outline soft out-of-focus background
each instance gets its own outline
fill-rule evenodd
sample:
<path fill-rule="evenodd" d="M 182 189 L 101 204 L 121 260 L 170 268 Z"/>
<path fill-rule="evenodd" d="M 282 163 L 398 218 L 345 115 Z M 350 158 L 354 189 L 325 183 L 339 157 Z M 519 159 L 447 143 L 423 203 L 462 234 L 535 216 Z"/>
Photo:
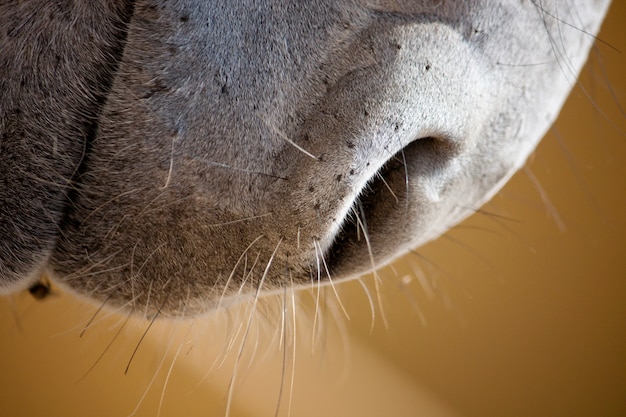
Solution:
<path fill-rule="evenodd" d="M 154 323 L 139 344 L 148 323 L 98 311 L 55 289 L 52 296 L 40 302 L 23 293 L 0 301 L 0 416 L 226 416 L 374 416 L 625 416 L 626 406 L 626 118 L 621 106 L 626 106 L 626 3 L 615 1 L 599 37 L 609 45 L 599 43 L 576 88 L 558 120 L 526 167 L 482 211 L 443 237 L 381 272 L 381 312 L 372 278 L 363 281 L 374 298 L 371 303 L 359 282 L 343 284 L 338 289 L 342 304 L 328 288 L 320 296 L 329 300 L 315 311 L 316 291 L 298 296 L 295 334 L 291 293 L 258 304 L 255 319 L 249 321 L 247 308 L 190 322 Z M 84 333 L 89 317 L 95 317 Z"/>

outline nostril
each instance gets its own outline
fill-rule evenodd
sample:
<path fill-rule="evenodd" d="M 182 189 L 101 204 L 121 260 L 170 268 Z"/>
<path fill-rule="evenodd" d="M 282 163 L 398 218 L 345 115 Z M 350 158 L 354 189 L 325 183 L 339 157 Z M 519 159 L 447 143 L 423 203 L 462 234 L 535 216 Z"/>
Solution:
<path fill-rule="evenodd" d="M 411 186 L 413 182 L 442 170 L 457 153 L 457 146 L 451 141 L 441 137 L 427 136 L 413 141 L 389 157 L 379 170 L 375 172 L 354 200 L 334 240 L 327 253 L 331 273 L 339 263 L 344 263 L 346 258 L 364 250 L 375 257 L 388 258 L 392 253 L 380 253 L 382 249 L 376 247 L 375 242 L 379 240 L 376 235 L 396 233 L 399 227 L 411 228 L 412 217 L 407 214 L 414 204 L 418 204 L 412 196 Z M 348 273 L 342 264 L 341 275 Z M 390 248 L 384 248 L 385 252 L 389 252 Z M 398 242 L 399 248 L 404 242 Z"/>
<path fill-rule="evenodd" d="M 443 138 L 432 136 L 428 136 L 414 140 L 391 156 L 378 171 L 373 174 L 363 189 L 354 201 L 350 211 L 350 222 L 358 226 L 357 214 L 362 217 L 361 222 L 365 222 L 374 209 L 384 203 L 391 201 L 393 205 L 385 204 L 386 209 L 397 207 L 401 202 L 405 205 L 410 203 L 409 186 L 411 179 L 417 175 L 426 175 L 430 172 L 435 172 L 445 168 L 448 162 L 456 153 L 456 146 L 450 141 Z M 384 216 L 387 213 L 379 213 Z"/>

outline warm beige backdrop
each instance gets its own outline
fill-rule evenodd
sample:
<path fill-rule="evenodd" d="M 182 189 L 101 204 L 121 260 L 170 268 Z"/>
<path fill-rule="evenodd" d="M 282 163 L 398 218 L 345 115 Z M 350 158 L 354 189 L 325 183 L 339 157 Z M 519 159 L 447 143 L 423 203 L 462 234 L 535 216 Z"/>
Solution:
<path fill-rule="evenodd" d="M 626 3 L 616 0 L 600 37 L 616 49 L 600 43 L 582 77 L 584 89 L 577 87 L 561 116 L 528 165 L 484 210 L 436 242 L 403 259 L 393 270 L 385 270 L 382 292 L 385 320 L 378 306 L 372 331 L 370 305 L 360 284 L 350 283 L 338 289 L 350 319 L 346 319 L 332 292 L 327 290 L 328 305 L 314 323 L 312 297 L 306 296 L 298 318 L 295 370 L 292 374 L 293 337 L 272 331 L 266 320 L 253 320 L 244 353 L 238 356 L 241 337 L 229 347 L 229 334 L 245 332 L 248 322 L 235 312 L 188 323 L 153 326 L 140 346 L 125 376 L 125 369 L 147 323 L 135 322 L 124 324 L 124 317 L 99 315 L 81 338 L 81 330 L 95 310 L 59 293 L 41 303 L 24 294 L 0 301 L 0 416 L 128 416 L 137 406 L 136 416 L 196 416 L 225 416 L 228 387 L 235 373 L 230 416 L 273 416 L 279 406 L 278 415 L 307 416 L 578 416 L 626 416 L 626 118 L 622 106 L 626 107 Z M 276 298 L 267 313 L 281 329 L 282 297 Z M 285 328 L 291 329 L 291 300 L 287 296 Z M 372 291 L 375 287 L 371 279 L 365 282 Z"/>

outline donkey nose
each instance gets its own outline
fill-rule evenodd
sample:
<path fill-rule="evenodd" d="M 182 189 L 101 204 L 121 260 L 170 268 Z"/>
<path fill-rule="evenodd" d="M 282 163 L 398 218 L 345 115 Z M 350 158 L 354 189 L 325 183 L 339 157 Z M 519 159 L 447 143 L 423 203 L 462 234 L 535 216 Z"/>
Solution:
<path fill-rule="evenodd" d="M 415 239 L 428 239 L 428 236 L 420 236 L 421 231 L 430 231 L 429 222 L 446 192 L 450 181 L 455 175 L 454 163 L 458 150 L 454 144 L 444 138 L 431 136 L 417 138 L 395 152 L 388 155 L 384 163 L 377 169 L 370 170 L 368 177 L 359 191 L 355 193 L 327 252 L 327 259 L 329 270 L 338 276 L 359 274 L 373 270 L 414 246 Z M 355 268 L 354 259 L 361 259 L 358 271 Z"/>
<path fill-rule="evenodd" d="M 490 113 L 491 100 L 475 100 L 482 97 L 487 89 L 472 53 L 453 35 L 440 42 L 464 59 L 471 70 L 464 70 L 448 60 L 430 63 L 424 55 L 425 42 L 416 43 L 409 29 L 393 31 L 393 40 L 403 45 L 389 49 L 390 41 L 377 47 L 395 57 L 383 65 L 360 68 L 351 72 L 329 88 L 318 112 L 303 127 L 311 153 L 321 156 L 319 161 L 305 163 L 299 180 L 314 190 L 318 217 L 325 216 L 326 232 L 320 243 L 325 252 L 331 274 L 338 276 L 355 276 L 388 262 L 400 254 L 437 236 L 462 216 L 457 206 L 472 204 L 476 199 L 463 172 L 470 154 L 476 151 L 485 117 Z M 299 201 L 311 201 L 310 197 L 298 191 Z M 440 79 L 448 79 L 450 83 L 442 85 Z M 459 193 L 463 194 L 460 200 L 454 196 Z"/>

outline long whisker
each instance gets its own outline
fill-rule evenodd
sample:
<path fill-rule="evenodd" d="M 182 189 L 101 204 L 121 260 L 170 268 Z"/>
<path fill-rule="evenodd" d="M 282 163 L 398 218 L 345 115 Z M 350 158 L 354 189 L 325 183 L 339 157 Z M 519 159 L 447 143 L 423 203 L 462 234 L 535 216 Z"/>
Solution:
<path fill-rule="evenodd" d="M 23 329 L 20 315 L 19 315 L 17 307 L 14 300 L 13 296 L 8 296 L 10 297 L 6 297 L 12 316 L 13 317 L 15 326 L 20 334 L 23 334 Z"/>
<path fill-rule="evenodd" d="M 492 218 L 497 218 L 501 220 L 505 220 L 514 223 L 522 223 L 519 219 L 514 218 L 505 216 L 491 211 L 489 211 L 483 208 L 479 208 L 465 205 L 458 205 L 457 203 L 457 207 L 468 210 L 472 213 L 482 214 L 488 216 Z"/>
<path fill-rule="evenodd" d="M 148 285 L 148 289 L 147 291 L 145 304 L 144 308 L 143 317 L 148 317 L 148 311 L 151 294 L 153 285 L 153 281 L 151 280 Z"/>
<path fill-rule="evenodd" d="M 350 317 L 342 302 L 338 293 L 335 286 L 331 276 L 321 247 L 318 242 L 314 241 L 314 244 L 316 252 L 319 250 L 319 253 L 331 287 L 337 299 L 338 303 L 342 310 L 347 320 L 350 320 Z"/>
<path fill-rule="evenodd" d="M 435 291 L 428 278 L 421 267 L 420 267 L 416 261 L 412 266 L 413 273 L 421 287 L 423 292 L 429 300 L 433 300 L 435 297 Z"/>
<path fill-rule="evenodd" d="M 224 345 L 219 355 L 216 356 L 208 370 L 204 373 L 202 377 L 195 386 L 194 389 L 196 389 L 205 382 L 212 373 L 214 369 L 218 369 L 222 367 L 227 359 L 228 352 L 230 352 L 244 325 L 243 320 L 233 320 L 238 322 L 239 324 L 236 331 L 232 332 L 229 338 L 224 343 Z M 232 313 L 231 310 L 227 310 L 228 314 Z M 190 392 L 188 395 L 192 394 Z"/>
<path fill-rule="evenodd" d="M 377 177 L 381 180 L 387 189 L 391 194 L 397 203 L 399 203 L 399 199 L 393 190 L 389 185 L 382 174 L 378 173 L 377 172 Z"/>
<path fill-rule="evenodd" d="M 260 322 L 262 321 L 262 317 L 253 321 L 255 328 L 255 332 L 253 332 L 256 336 L 252 350 L 248 362 L 247 368 L 249 369 L 252 367 L 259 349 L 260 337 L 259 338 L 260 330 Z M 254 311 L 255 315 L 263 317 L 263 313 L 256 309 Z"/>
<path fill-rule="evenodd" d="M 165 378 L 162 389 L 158 407 L 157 416 L 158 417 L 160 416 L 167 386 L 171 376 L 174 366 L 179 355 L 182 349 L 184 343 L 181 341 L 177 350 L 172 360 Z M 185 341 L 189 335 L 194 323 L 192 320 L 182 340 Z M 182 318 L 186 317 L 185 316 L 185 308 L 188 303 L 187 302 L 183 304 L 182 314 Z M 188 289 L 187 296 L 188 301 L 190 297 L 190 292 Z"/>
<path fill-rule="evenodd" d="M 174 339 L 173 333 L 170 338 L 165 351 L 160 361 L 142 395 L 134 409 L 127 417 L 131 417 L 135 415 L 143 403 L 155 381 L 162 369 L 169 352 Z M 161 402 L 159 405 L 159 413 L 160 411 Z"/>
<path fill-rule="evenodd" d="M 285 338 L 286 328 L 286 319 L 285 321 L 286 313 L 286 286 L 283 286 L 283 291 L 281 299 L 282 303 L 281 314 L 281 333 L 280 340 L 279 349 L 282 348 L 283 353 L 282 358 L 281 371 L 281 375 L 279 387 L 279 392 L 277 404 L 274 415 L 274 417 L 278 417 L 280 409 L 284 387 L 285 375 L 286 371 L 287 353 L 287 349 L 286 342 L 283 346 L 283 339 Z"/>
<path fill-rule="evenodd" d="M 161 190 L 162 190 L 166 189 L 169 185 L 170 184 L 173 172 L 174 164 L 174 146 L 175 136 L 172 136 L 171 141 L 170 161 L 169 166 L 168 172 L 165 183 L 161 188 L 160 186 Z"/>
<path fill-rule="evenodd" d="M 316 290 L 315 299 L 315 306 L 314 319 L 312 329 L 312 344 L 311 348 L 312 350 L 311 354 L 313 355 L 315 347 L 316 333 L 318 319 L 320 316 L 320 312 L 319 308 L 320 304 L 321 282 L 321 269 L 319 255 L 314 241 L 315 254 L 316 258 L 317 276 Z"/>
<path fill-rule="evenodd" d="M 224 297 L 227 291 L 235 273 L 236 273 L 237 268 L 242 260 L 253 245 L 265 235 L 260 235 L 249 244 L 245 249 L 236 262 L 225 284 L 216 309 L 218 310 L 221 308 Z"/>
<path fill-rule="evenodd" d="M 232 376 L 228 388 L 227 401 L 225 413 L 225 417 L 229 417 L 232 406 L 232 402 L 238 369 L 249 334 L 252 322 L 260 294 L 262 288 L 276 254 L 283 240 L 281 237 L 267 263 L 266 267 L 260 281 L 253 301 L 249 318 L 243 340 L 236 358 Z"/>
<path fill-rule="evenodd" d="M 77 384 L 79 383 L 87 377 L 101 360 L 113 344 L 117 339 L 128 322 L 131 316 L 132 312 L 127 314 L 125 319 L 122 323 L 113 337 L 98 357 L 86 372 L 77 380 Z"/>
<path fill-rule="evenodd" d="M 404 169 L 405 183 L 405 198 L 404 196 L 405 204 L 405 213 L 409 212 L 408 211 L 409 205 L 410 190 L 409 185 L 409 176 L 407 163 L 406 156 L 404 151 L 404 147 L 401 148 L 402 164 Z"/>
<path fill-rule="evenodd" d="M 320 159 L 315 156 L 308 151 L 297 144 L 292 140 L 284 133 L 277 128 L 274 124 L 270 122 L 266 119 L 262 119 L 278 136 L 303 153 L 309 157 L 317 161 Z"/>
<path fill-rule="evenodd" d="M 626 117 L 626 112 L 622 105 L 615 89 L 612 84 L 606 71 L 606 68 L 603 62 L 602 57 L 597 45 L 594 45 L 592 49 L 598 63 L 598 66 L 602 76 L 603 81 L 604 81 L 613 100 L 614 104 L 617 108 L 622 117 Z M 621 132 L 623 129 L 617 129 Z"/>
<path fill-rule="evenodd" d="M 203 227 L 219 227 L 226 226 L 234 224 L 242 223 L 248 221 L 266 217 L 271 216 L 271 213 L 265 213 L 265 214 L 250 216 L 230 221 L 223 222 L 203 225 Z"/>
<path fill-rule="evenodd" d="M 226 344 L 222 353 L 222 360 L 217 366 L 219 369 L 223 365 L 227 358 L 226 353 L 232 351 L 236 341 L 243 329 L 245 324 L 243 320 L 237 320 L 239 324 L 235 332 L 231 332 L 231 336 Z M 252 274 L 260 256 L 260 253 L 258 253 L 255 260 L 248 273 L 244 278 L 240 287 L 237 294 L 241 294 L 245 285 Z M 208 377 L 209 373 L 206 373 L 203 377 L 201 381 L 202 382 Z"/>
<path fill-rule="evenodd" d="M 494 270 L 495 268 L 491 262 L 475 249 L 458 239 L 454 237 L 449 233 L 443 234 L 442 238 L 450 241 L 455 244 L 464 249 L 468 252 L 475 256 L 488 266 L 490 269 Z"/>
<path fill-rule="evenodd" d="M 467 297 L 471 300 L 474 298 L 464 285 L 462 285 L 456 280 L 444 269 L 439 265 L 431 260 L 427 258 L 412 248 L 409 252 L 413 254 L 419 258 L 432 266 L 438 270 L 442 275 L 448 279 L 458 287 L 464 294 Z"/>
<path fill-rule="evenodd" d="M 554 14 L 550 13 L 550 12 L 535 1 L 533 1 L 534 6 L 541 11 L 541 13 L 551 17 L 563 24 L 579 31 L 590 37 L 595 41 L 600 42 L 604 44 L 615 51 L 621 53 L 619 49 L 613 45 L 599 37 L 587 31 L 580 27 L 574 25 L 560 18 Z"/>
<path fill-rule="evenodd" d="M 483 215 L 492 222 L 497 224 L 508 232 L 507 236 L 512 236 L 520 242 L 527 246 L 532 253 L 536 253 L 535 247 L 529 242 L 505 223 L 502 220 L 512 221 L 518 223 L 520 222 L 514 219 L 481 209 L 475 209 L 474 212 Z"/>
<path fill-rule="evenodd" d="M 203 158 L 196 157 L 193 159 L 200 161 L 205 164 L 221 168 L 252 174 L 269 177 L 271 178 L 283 180 L 287 181 L 289 178 L 273 174 L 260 171 L 256 171 L 238 167 L 233 166 L 219 162 L 213 161 Z"/>
<path fill-rule="evenodd" d="M 290 388 L 287 417 L 291 417 L 291 412 L 293 400 L 293 394 L 295 382 L 295 374 L 297 342 L 297 336 L 296 325 L 297 327 L 296 313 L 295 292 L 293 282 L 293 276 L 289 270 L 291 297 L 293 326 L 292 331 L 293 338 L 292 343 L 292 362 L 291 377 Z"/>
<path fill-rule="evenodd" d="M 81 334 L 84 331 L 94 327 L 100 323 L 105 322 L 106 320 L 119 314 L 128 313 L 130 309 L 130 315 L 134 312 L 132 305 L 135 303 L 136 299 L 131 299 L 119 306 L 115 306 L 114 308 L 102 309 L 106 313 L 98 315 L 100 316 L 97 319 L 94 317 L 86 330 L 85 327 L 87 326 L 79 326 L 79 325 L 71 327 L 64 331 L 57 334 L 58 335 L 68 334 L 76 332 L 80 330 Z"/>
<path fill-rule="evenodd" d="M 383 305 L 380 284 L 381 286 L 381 280 L 378 274 L 374 257 L 367 227 L 364 220 L 365 216 L 362 205 L 358 205 L 361 215 L 353 208 L 353 212 L 356 220 L 363 231 L 363 236 L 365 238 L 371 265 L 371 273 L 373 273 L 377 300 L 385 329 L 389 329 L 389 325 Z M 360 218 L 362 214 L 363 218 Z"/>
<path fill-rule="evenodd" d="M 528 166 L 524 166 L 523 171 L 528 178 L 539 195 L 546 209 L 552 218 L 555 222 L 561 233 L 565 233 L 567 229 L 565 224 L 560 216 L 553 203 L 552 203 L 543 187 L 541 185 L 538 179 L 531 170 Z"/>
<path fill-rule="evenodd" d="M 363 289 L 368 300 L 369 306 L 370 306 L 371 316 L 371 322 L 370 326 L 369 333 L 372 334 L 374 329 L 376 313 L 375 315 L 375 308 L 373 300 L 369 289 L 365 283 L 363 281 L 361 277 L 360 276 L 357 280 L 360 285 Z"/>
<path fill-rule="evenodd" d="M 344 320 L 342 320 L 342 315 L 338 310 L 336 304 L 333 299 L 333 302 L 329 302 L 325 303 L 325 304 L 330 312 L 331 316 L 334 320 L 340 337 L 341 343 L 343 347 L 343 358 L 345 363 L 342 374 L 341 379 L 346 380 L 348 375 L 348 372 L 351 366 L 352 356 L 350 352 L 351 348 L 350 340 L 348 335 L 348 331 Z"/>
<path fill-rule="evenodd" d="M 286 337 L 285 333 L 286 325 L 286 286 L 282 286 L 283 290 L 281 300 L 281 317 L 280 322 L 281 320 L 280 329 L 279 344 L 278 346 L 280 351 L 282 349 L 285 342 Z"/>
<path fill-rule="evenodd" d="M 165 305 L 169 297 L 169 293 L 168 292 L 162 303 L 159 307 L 156 313 L 155 313 L 134 349 L 129 360 L 124 372 L 125 376 L 127 374 L 131 364 L 142 342 L 145 338 L 147 334 L 161 313 L 162 309 Z M 164 287 L 167 287 L 168 281 Z"/>
<path fill-rule="evenodd" d="M 100 305 L 85 325 L 83 329 L 79 334 L 79 338 L 82 338 L 85 333 L 96 317 L 102 310 L 110 298 L 110 294 Z"/>
<path fill-rule="evenodd" d="M 533 2 L 542 21 L 547 35 L 548 36 L 554 57 L 563 75 L 567 80 L 571 87 L 577 86 L 582 92 L 589 102 L 594 108 L 604 119 L 622 134 L 625 132 L 616 124 L 610 118 L 593 98 L 578 78 L 577 73 L 571 61 L 567 56 L 564 50 L 557 47 L 557 43 L 553 35 L 550 31 L 547 22 L 546 15 L 552 17 L 558 22 L 574 28 L 605 44 L 619 53 L 622 52 L 607 42 L 598 38 L 582 29 L 564 21 L 556 16 L 550 13 L 534 1 Z M 561 34 L 561 26 L 558 26 L 559 30 L 559 34 Z"/>

